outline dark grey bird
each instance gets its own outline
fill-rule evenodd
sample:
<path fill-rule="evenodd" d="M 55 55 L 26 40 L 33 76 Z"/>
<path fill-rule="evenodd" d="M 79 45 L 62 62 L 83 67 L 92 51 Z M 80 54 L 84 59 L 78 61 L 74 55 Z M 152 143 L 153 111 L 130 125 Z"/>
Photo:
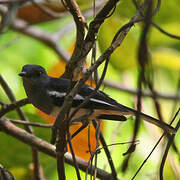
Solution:
<path fill-rule="evenodd" d="M 48 76 L 44 68 L 38 65 L 26 65 L 22 67 L 22 71 L 19 75 L 22 77 L 24 86 L 27 96 L 29 100 L 34 106 L 47 114 L 52 116 L 56 118 L 62 107 L 70 81 L 68 79 L 60 78 L 56 78 Z M 136 116 L 139 114 L 140 118 L 161 128 L 167 133 L 175 133 L 175 129 L 169 125 L 150 116 L 118 103 L 118 102 L 111 98 L 106 94 L 102 91 L 98 90 L 82 108 L 73 116 L 73 120 L 77 119 L 82 116 L 89 113 L 90 111 L 92 112 L 88 119 L 90 121 L 94 119 L 104 119 L 120 121 L 126 120 L 126 118 L 122 118 L 126 115 L 131 115 Z M 94 92 L 94 88 L 87 85 L 83 85 L 83 86 L 76 95 L 73 100 L 72 105 L 71 112 L 79 105 L 83 102 L 85 98 Z"/>

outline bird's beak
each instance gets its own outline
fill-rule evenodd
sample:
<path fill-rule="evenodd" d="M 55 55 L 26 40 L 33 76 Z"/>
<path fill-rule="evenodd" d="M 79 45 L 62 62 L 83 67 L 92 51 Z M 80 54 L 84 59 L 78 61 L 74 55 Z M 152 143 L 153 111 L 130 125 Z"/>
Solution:
<path fill-rule="evenodd" d="M 22 72 L 18 74 L 19 76 L 24 77 L 28 74 L 27 73 L 22 71 Z"/>

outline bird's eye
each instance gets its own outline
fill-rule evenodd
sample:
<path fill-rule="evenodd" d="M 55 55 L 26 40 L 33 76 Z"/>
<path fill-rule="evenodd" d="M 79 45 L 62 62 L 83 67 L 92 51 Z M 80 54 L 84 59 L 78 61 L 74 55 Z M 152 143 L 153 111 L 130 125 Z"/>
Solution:
<path fill-rule="evenodd" d="M 38 77 L 42 74 L 42 71 L 37 71 L 36 74 L 37 78 Z"/>

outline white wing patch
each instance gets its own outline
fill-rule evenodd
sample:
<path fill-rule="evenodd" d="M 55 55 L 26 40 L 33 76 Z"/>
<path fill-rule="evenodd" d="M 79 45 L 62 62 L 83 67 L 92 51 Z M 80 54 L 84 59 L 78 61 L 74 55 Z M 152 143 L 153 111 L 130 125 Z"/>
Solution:
<path fill-rule="evenodd" d="M 111 104 L 104 101 L 92 98 L 90 98 L 90 100 L 98 103 L 105 104 L 110 106 L 114 106 L 113 107 L 115 106 Z"/>
<path fill-rule="evenodd" d="M 65 97 L 66 93 L 65 92 L 51 91 L 47 91 L 47 92 L 50 96 L 54 96 L 59 98 L 64 97 Z"/>
<path fill-rule="evenodd" d="M 94 91 L 94 88 L 90 86 L 87 88 L 90 89 Z"/>
<path fill-rule="evenodd" d="M 84 100 L 84 97 L 78 94 L 75 94 L 77 95 L 73 98 L 76 100 Z"/>
<path fill-rule="evenodd" d="M 52 91 L 48 91 L 48 93 L 50 96 L 54 96 L 58 98 L 61 98 L 66 96 L 66 93 L 64 92 Z M 99 100 L 94 98 L 90 98 L 90 101 L 99 103 L 108 105 L 111 106 L 115 106 L 102 100 Z M 78 94 L 76 94 L 76 97 L 75 95 L 74 100 L 84 100 L 84 97 Z"/>
<path fill-rule="evenodd" d="M 66 96 L 66 92 L 50 91 L 47 91 L 47 92 L 50 96 L 54 96 L 58 98 L 65 97 Z M 77 94 L 76 95 L 74 98 L 76 100 L 84 100 L 84 99 L 81 95 Z"/>

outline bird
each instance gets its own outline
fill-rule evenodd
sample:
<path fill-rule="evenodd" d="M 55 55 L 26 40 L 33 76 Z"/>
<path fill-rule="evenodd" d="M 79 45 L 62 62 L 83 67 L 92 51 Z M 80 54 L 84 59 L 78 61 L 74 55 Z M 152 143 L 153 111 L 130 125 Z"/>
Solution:
<path fill-rule="evenodd" d="M 96 90 L 92 87 L 86 84 L 84 84 L 80 89 L 78 93 L 74 97 L 72 103 L 72 108 L 71 106 L 70 115 L 74 110 L 74 109 L 84 102 L 85 98 L 93 93 L 88 102 L 80 108 L 78 112 L 72 117 L 72 121 L 80 120 L 81 122 L 86 120 L 79 118 L 91 112 L 87 118 L 88 122 L 95 119 L 99 119 L 120 121 L 124 121 L 126 120 L 125 116 L 127 115 L 138 116 L 142 119 L 163 129 L 165 133 L 170 134 L 175 134 L 175 129 L 171 126 L 162 121 L 131 108 L 128 107 L 119 103 L 100 90 Z M 27 64 L 22 67 L 22 71 L 19 74 L 22 78 L 25 91 L 30 103 L 40 110 L 49 115 L 55 118 L 57 118 L 62 106 L 66 96 L 68 88 L 70 84 L 70 80 L 63 78 L 55 78 L 48 75 L 43 67 L 39 65 L 31 64 Z"/>

